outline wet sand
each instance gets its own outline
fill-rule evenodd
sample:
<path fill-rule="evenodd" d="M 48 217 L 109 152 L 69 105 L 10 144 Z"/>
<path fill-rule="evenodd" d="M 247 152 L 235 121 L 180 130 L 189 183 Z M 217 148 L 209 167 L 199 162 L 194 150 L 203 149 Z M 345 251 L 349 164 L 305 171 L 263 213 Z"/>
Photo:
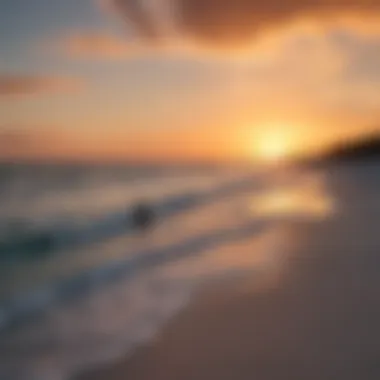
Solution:
<path fill-rule="evenodd" d="M 284 260 L 287 264 L 275 282 L 259 286 L 253 277 L 241 279 L 229 284 L 213 286 L 200 294 L 184 312 L 170 323 L 150 345 L 139 349 L 131 356 L 111 365 L 81 375 L 76 380 L 228 380 L 286 380 L 379 380 L 380 375 L 380 213 L 371 213 L 371 223 L 356 211 L 316 225 L 300 224 L 289 227 L 289 238 L 297 237 L 298 245 Z"/>

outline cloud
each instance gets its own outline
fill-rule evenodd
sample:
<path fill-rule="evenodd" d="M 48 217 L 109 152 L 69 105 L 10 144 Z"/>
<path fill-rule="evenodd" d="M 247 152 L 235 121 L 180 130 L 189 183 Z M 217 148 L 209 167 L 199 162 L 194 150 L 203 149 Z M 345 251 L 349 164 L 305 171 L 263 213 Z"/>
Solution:
<path fill-rule="evenodd" d="M 342 22 L 342 26 L 358 28 L 371 32 L 371 27 L 362 20 L 368 17 L 375 23 L 380 20 L 380 2 L 372 0 L 270 0 L 264 1 L 260 0 L 108 0 L 109 4 L 124 18 L 133 26 L 138 34 L 145 39 L 158 40 L 167 37 L 161 30 L 162 18 L 157 12 L 159 2 L 161 8 L 168 9 L 161 14 L 171 15 L 165 22 L 172 24 L 170 30 L 174 30 L 177 36 L 211 46 L 237 46 L 246 44 L 270 30 L 280 29 L 303 20 L 307 20 L 332 24 L 336 26 L 338 22 Z M 377 26 L 374 31 L 379 31 Z"/>
<path fill-rule="evenodd" d="M 346 17 L 342 17 L 340 20 L 339 26 L 343 29 L 354 32 L 357 36 L 371 40 L 378 40 L 380 37 L 380 12 L 376 12 L 371 14 L 367 14 L 366 17 L 361 18 L 348 15 Z"/>
<path fill-rule="evenodd" d="M 82 83 L 78 79 L 60 77 L 48 76 L 18 75 L 4 74 L 0 74 L 0 97 L 5 97 L 25 95 L 51 94 L 54 93 L 63 93 L 77 91 L 82 87 Z"/>
<path fill-rule="evenodd" d="M 0 146 L 2 149 L 7 148 L 12 148 L 10 149 L 18 148 L 22 148 L 28 145 L 30 141 L 28 137 L 27 137 L 22 133 L 17 130 L 15 131 L 11 129 L 7 129 L 3 127 L 4 128 L 0 128 Z"/>
<path fill-rule="evenodd" d="M 62 47 L 64 52 L 71 57 L 101 59 L 116 59 L 116 60 L 128 58 L 136 54 L 144 48 L 140 45 L 142 44 L 129 43 L 123 38 L 118 36 L 106 33 L 96 33 L 76 32 L 78 33 L 73 33 L 66 37 L 62 37 L 60 43 L 59 41 L 58 46 Z"/>
<path fill-rule="evenodd" d="M 154 39 L 160 36 L 157 20 L 155 16 L 146 6 L 146 1 L 145 3 L 139 0 L 113 0 L 109 2 L 112 8 L 112 5 L 116 11 L 120 11 L 134 26 L 139 34 L 143 37 L 150 39 Z"/>
<path fill-rule="evenodd" d="M 293 39 L 303 35 L 312 35 L 324 38 L 327 34 L 338 30 L 348 32 L 367 40 L 380 38 L 380 1 L 365 0 L 225 0 L 96 0 L 101 3 L 102 10 L 124 20 L 127 27 L 127 33 L 123 35 L 102 31 L 95 32 L 75 31 L 61 37 L 53 44 L 70 57 L 85 59 L 99 59 L 120 60 L 149 55 L 162 56 L 206 57 L 214 59 L 267 58 L 275 58 L 284 45 Z"/>
<path fill-rule="evenodd" d="M 43 138 L 44 133 L 37 127 L 32 127 L 26 128 L 13 125 L 11 126 L 0 126 L 0 159 L 10 157 L 17 156 L 21 156 L 26 153 L 29 153 L 36 150 L 37 147 L 45 146 L 49 146 Z"/>
<path fill-rule="evenodd" d="M 61 125 L 46 125 L 24 124 L 19 125 L 13 124 L 0 125 L 0 160 L 37 159 L 68 158 L 80 153 L 81 148 L 84 151 L 91 148 L 90 137 L 86 136 L 84 139 L 80 134 L 65 128 Z"/>

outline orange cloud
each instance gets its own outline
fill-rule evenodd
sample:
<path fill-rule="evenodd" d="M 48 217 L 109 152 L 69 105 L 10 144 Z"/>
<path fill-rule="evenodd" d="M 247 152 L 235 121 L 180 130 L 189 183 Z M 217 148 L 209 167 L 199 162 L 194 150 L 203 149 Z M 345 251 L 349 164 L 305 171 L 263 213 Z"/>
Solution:
<path fill-rule="evenodd" d="M 324 37 L 329 32 L 339 29 L 347 31 L 364 38 L 380 38 L 380 1 L 366 0 L 313 0 L 309 1 L 297 0 L 229 0 L 100 0 L 102 10 L 123 18 L 135 32 L 134 36 L 128 33 L 128 38 L 107 32 L 75 32 L 61 38 L 58 45 L 70 57 L 83 58 L 121 60 L 143 55 L 178 55 L 188 57 L 205 57 L 215 59 L 268 58 L 275 58 L 286 43 L 293 38 L 304 34 Z"/>
<path fill-rule="evenodd" d="M 19 157 L 33 155 L 43 147 L 50 146 L 50 144 L 45 144 L 49 141 L 46 140 L 46 132 L 37 127 L 24 128 L 15 126 L 2 126 L 0 129 L 0 159 L 4 158 Z"/>
<path fill-rule="evenodd" d="M 19 75 L 0 74 L 0 97 L 4 97 L 26 95 L 48 94 L 57 93 L 63 93 L 75 91 L 82 87 L 82 83 L 76 79 L 59 77 L 47 76 Z"/>
<path fill-rule="evenodd" d="M 358 35 L 363 37 L 372 38 L 380 38 L 380 13 L 376 12 L 372 14 L 367 14 L 366 17 L 360 18 L 361 17 L 356 17 L 352 15 L 347 15 L 339 20 L 339 25 L 344 29 L 354 31 Z"/>
<path fill-rule="evenodd" d="M 62 128 L 62 126 L 52 125 L 48 126 L 26 125 L 6 125 L 0 127 L 0 160 L 38 159 L 84 159 L 87 157 L 96 156 L 97 150 L 101 145 L 100 141 L 97 147 L 94 143 L 92 136 L 85 135 L 69 129 Z"/>
<path fill-rule="evenodd" d="M 212 46 L 236 46 L 248 43 L 270 30 L 281 28 L 303 20 L 309 20 L 326 23 L 336 23 L 343 20 L 343 25 L 350 27 L 359 27 L 362 31 L 364 24 L 363 19 L 369 19 L 376 23 L 380 16 L 380 2 L 372 0 L 269 0 L 265 1 L 259 0 L 159 0 L 108 0 L 109 4 L 130 24 L 141 37 L 150 40 L 159 40 L 168 36 L 164 33 L 169 30 L 174 31 L 174 35 Z M 161 28 L 163 23 L 170 24 L 168 28 Z"/>

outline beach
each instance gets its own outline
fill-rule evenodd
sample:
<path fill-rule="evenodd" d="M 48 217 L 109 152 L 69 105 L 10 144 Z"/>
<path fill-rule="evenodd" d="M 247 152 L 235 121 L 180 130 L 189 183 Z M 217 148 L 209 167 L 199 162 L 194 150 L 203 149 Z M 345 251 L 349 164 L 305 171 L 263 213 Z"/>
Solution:
<path fill-rule="evenodd" d="M 294 380 L 309 380 L 332 379 L 337 380 L 380 379 L 380 313 L 379 292 L 380 286 L 379 265 L 380 261 L 379 238 L 380 213 L 376 196 L 363 198 L 359 205 L 352 202 L 364 188 L 358 187 L 348 192 L 344 181 L 335 179 L 335 193 L 346 208 L 334 217 L 319 223 L 296 222 L 288 225 L 285 232 L 290 240 L 296 241 L 283 260 L 281 270 L 258 281 L 254 274 L 211 285 L 200 292 L 180 315 L 169 322 L 160 334 L 150 343 L 139 348 L 132 354 L 109 365 L 82 374 L 75 380 L 151 380 L 194 380 L 254 379 L 265 380 L 289 379 Z M 370 186 L 365 188 L 367 195 L 376 188 Z"/>
<path fill-rule="evenodd" d="M 14 254 L 3 257 L 0 305 L 0 380 L 79 380 L 128 379 L 133 380 L 216 379 L 259 380 L 302 379 L 372 380 L 380 377 L 379 277 L 380 172 L 375 163 L 339 165 L 316 169 L 294 167 L 281 170 L 236 173 L 215 171 L 182 173 L 161 172 L 154 178 L 140 169 L 141 179 L 130 182 L 131 168 L 123 169 L 113 184 L 96 168 L 85 169 L 93 181 L 66 189 L 67 203 L 49 203 L 56 193 L 56 182 L 49 181 L 53 189 L 36 202 L 35 227 L 19 236 L 13 232 L 5 237 Z M 129 213 L 135 203 L 135 195 L 147 190 L 156 197 L 150 203 L 156 219 L 152 226 L 141 231 L 128 229 Z M 45 256 L 33 258 L 35 250 L 23 251 L 35 239 L 39 242 L 41 234 L 51 237 L 55 249 Z M 73 206 L 69 229 L 63 213 L 71 202 Z M 53 228 L 39 224 L 39 220 L 49 221 L 52 214 L 57 221 Z M 32 210 L 16 207 L 28 217 Z M 27 239 L 22 245 L 13 245 L 14 240 Z M 89 213 L 86 220 L 81 218 L 85 211 Z M 96 213 L 90 213 L 95 207 L 101 207 Z"/>

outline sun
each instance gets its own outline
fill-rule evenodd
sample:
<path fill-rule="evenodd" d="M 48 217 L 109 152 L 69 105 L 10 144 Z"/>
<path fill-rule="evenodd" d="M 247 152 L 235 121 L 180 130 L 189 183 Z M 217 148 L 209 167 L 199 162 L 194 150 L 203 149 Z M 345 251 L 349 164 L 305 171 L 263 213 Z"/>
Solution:
<path fill-rule="evenodd" d="M 287 158 L 290 154 L 290 149 L 288 140 L 284 134 L 272 132 L 269 132 L 257 138 L 254 144 L 254 152 L 257 157 L 262 160 L 270 162 L 275 162 L 282 161 Z"/>

